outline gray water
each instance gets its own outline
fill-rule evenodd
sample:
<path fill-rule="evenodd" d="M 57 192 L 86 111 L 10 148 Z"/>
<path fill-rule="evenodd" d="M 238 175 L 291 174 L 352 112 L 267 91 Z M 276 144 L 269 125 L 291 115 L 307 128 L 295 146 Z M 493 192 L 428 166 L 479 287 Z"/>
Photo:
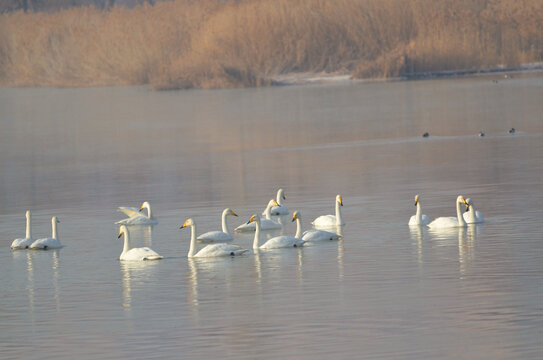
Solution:
<path fill-rule="evenodd" d="M 385 83 L 342 83 L 238 90 L 154 92 L 142 87 L 70 89 L 0 89 L 0 352 L 2 359 L 135 359 L 152 358 L 313 359 L 348 358 L 373 359 L 539 359 L 543 357 L 543 76 L 530 73 L 494 83 L 492 77 Z M 187 218 L 194 217 L 200 232 L 219 229 L 222 208 L 231 207 L 240 217 L 228 217 L 231 229 L 261 211 L 280 186 L 285 189 L 289 210 L 301 210 L 305 229 L 317 215 L 333 213 L 335 194 L 343 195 L 344 239 L 296 249 L 283 249 L 233 258 L 187 260 L 190 231 L 179 228 Z M 166 258 L 157 262 L 128 263 L 117 260 L 123 246 L 114 222 L 123 218 L 117 206 L 138 206 L 147 199 L 160 223 L 153 227 L 130 227 L 132 238 L 140 246 L 150 246 Z M 405 225 L 415 211 L 413 196 L 420 193 L 424 212 L 431 217 L 454 216 L 456 195 L 471 197 L 488 222 L 439 234 Z M 58 215 L 62 249 L 53 251 L 10 251 L 11 240 L 24 235 L 26 209 L 32 209 L 34 238 L 50 235 L 50 216 Z M 250 249 L 253 236 L 235 234 L 235 242 Z M 283 233 L 294 234 L 295 226 L 285 216 Z M 507 133 L 511 126 L 519 130 L 513 136 Z"/>

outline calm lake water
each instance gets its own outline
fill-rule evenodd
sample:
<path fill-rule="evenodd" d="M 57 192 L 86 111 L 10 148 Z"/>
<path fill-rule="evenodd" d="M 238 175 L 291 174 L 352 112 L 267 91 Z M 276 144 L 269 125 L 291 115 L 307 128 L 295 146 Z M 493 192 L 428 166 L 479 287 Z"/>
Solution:
<path fill-rule="evenodd" d="M 142 87 L 70 89 L 0 89 L 0 351 L 2 359 L 135 359 L 151 358 L 314 359 L 542 359 L 543 349 L 543 75 L 527 74 L 494 83 L 491 77 L 386 83 L 343 83 L 238 90 L 154 92 Z M 284 249 L 234 258 L 187 260 L 190 231 L 178 229 L 189 216 L 196 220 L 199 233 L 220 228 L 221 209 L 231 206 L 240 216 L 228 218 L 231 229 L 261 210 L 280 186 L 285 189 L 289 210 L 301 210 L 305 229 L 317 215 L 333 213 L 335 194 L 343 194 L 344 239 L 296 249 Z M 154 227 L 130 227 L 134 243 L 150 246 L 166 258 L 158 262 L 127 263 L 117 260 L 123 246 L 114 222 L 123 218 L 117 206 L 138 206 L 147 199 L 160 223 Z M 454 216 L 456 195 L 471 197 L 488 222 L 441 234 L 405 225 L 415 211 L 413 195 L 420 194 L 424 212 L 431 217 Z M 36 238 L 50 235 L 50 216 L 58 215 L 61 251 L 9 251 L 11 240 L 24 235 L 26 209 L 33 209 L 33 233 Z M 235 243 L 251 248 L 252 236 L 235 234 Z M 285 217 L 283 233 L 294 234 L 295 226 Z"/>

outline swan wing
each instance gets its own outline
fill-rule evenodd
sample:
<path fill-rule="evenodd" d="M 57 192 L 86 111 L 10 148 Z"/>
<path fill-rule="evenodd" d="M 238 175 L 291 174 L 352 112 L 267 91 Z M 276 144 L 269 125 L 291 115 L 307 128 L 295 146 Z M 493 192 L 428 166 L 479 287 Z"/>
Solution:
<path fill-rule="evenodd" d="M 281 224 L 273 220 L 267 219 L 261 219 L 261 230 L 266 230 L 281 229 Z M 248 232 L 255 231 L 256 229 L 256 222 L 252 222 L 248 224 L 243 224 L 235 228 L 235 231 L 242 232 Z"/>
<path fill-rule="evenodd" d="M 408 225 L 426 225 L 430 223 L 430 219 L 427 215 L 423 214 L 422 217 L 421 224 L 417 223 L 416 215 L 411 216 Z"/>
<path fill-rule="evenodd" d="M 153 250 L 147 247 L 142 247 L 140 248 L 135 248 L 131 249 L 125 253 L 120 255 L 120 260 L 136 261 L 151 260 L 158 260 L 164 258 Z"/>
<path fill-rule="evenodd" d="M 275 206 L 271 208 L 271 214 L 274 215 L 287 215 L 289 214 L 289 210 L 288 209 L 285 205 L 278 205 L 280 206 Z M 265 214 L 265 210 L 262 214 L 264 216 Z"/>
<path fill-rule="evenodd" d="M 34 241 L 29 247 L 31 249 L 40 249 L 44 250 L 51 249 L 57 249 L 62 247 L 62 246 L 59 240 L 55 238 L 42 238 Z"/>
<path fill-rule="evenodd" d="M 224 232 L 220 231 L 211 231 L 200 235 L 196 238 L 201 242 L 205 243 L 222 242 L 228 242 L 233 240 L 232 236 Z"/>
<path fill-rule="evenodd" d="M 139 210 L 139 209 L 132 207 L 118 207 L 118 211 L 121 212 L 123 212 L 125 214 L 129 217 L 137 217 L 142 215 L 142 214 Z"/>
<path fill-rule="evenodd" d="M 429 229 L 437 229 L 446 228 L 457 227 L 459 226 L 458 219 L 455 217 L 440 217 L 435 219 L 435 220 L 428 224 Z"/>
<path fill-rule="evenodd" d="M 153 225 L 158 224 L 158 220 L 154 218 L 148 218 L 147 216 L 139 214 L 137 217 L 132 217 L 120 220 L 115 223 L 116 224 L 131 225 Z"/>
<path fill-rule="evenodd" d="M 299 247 L 304 245 L 305 241 L 301 239 L 289 236 L 279 236 L 273 238 L 269 240 L 260 247 L 262 249 L 270 249 L 290 247 Z"/>
<path fill-rule="evenodd" d="M 337 234 L 332 232 L 320 230 L 311 229 L 304 232 L 302 236 L 302 239 L 307 242 L 316 241 L 334 240 L 338 240 L 340 236 Z"/>
<path fill-rule="evenodd" d="M 215 244 L 207 245 L 196 254 L 195 257 L 214 257 L 229 256 L 242 255 L 249 250 L 237 245 L 220 243 L 221 244 Z"/>
<path fill-rule="evenodd" d="M 10 247 L 12 250 L 16 250 L 25 249 L 29 247 L 34 241 L 32 238 L 20 238 L 13 240 L 13 241 Z"/>
<path fill-rule="evenodd" d="M 322 215 L 315 219 L 311 224 L 315 227 L 335 227 L 336 225 L 336 216 L 334 215 Z"/>

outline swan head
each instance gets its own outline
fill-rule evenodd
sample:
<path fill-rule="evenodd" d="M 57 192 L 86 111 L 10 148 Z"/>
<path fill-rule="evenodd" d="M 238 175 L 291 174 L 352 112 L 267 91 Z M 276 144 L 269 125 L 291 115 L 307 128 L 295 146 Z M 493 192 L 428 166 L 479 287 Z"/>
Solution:
<path fill-rule="evenodd" d="M 57 216 L 53 216 L 52 219 L 52 223 L 55 224 L 60 223 L 60 221 Z"/>
<path fill-rule="evenodd" d="M 419 195 L 417 195 L 419 194 L 415 195 L 415 207 L 419 202 Z"/>
<path fill-rule="evenodd" d="M 27 210 L 25 214 L 27 219 L 29 219 L 31 216 L 31 211 L 29 210 Z"/>
<path fill-rule="evenodd" d="M 294 211 L 292 221 L 293 222 L 298 219 L 301 219 L 301 212 L 299 211 Z"/>
<path fill-rule="evenodd" d="M 119 229 L 119 233 L 118 238 L 121 238 L 123 234 L 125 234 L 127 231 L 127 229 L 125 225 L 121 225 Z"/>
<path fill-rule="evenodd" d="M 282 188 L 278 190 L 277 194 L 277 198 L 279 199 L 283 198 L 281 199 L 286 200 L 286 196 L 284 195 L 284 191 Z"/>
<path fill-rule="evenodd" d="M 253 214 L 247 223 L 248 224 L 252 222 L 260 223 L 260 216 L 258 214 L 254 214 L 254 216 Z"/>
<path fill-rule="evenodd" d="M 145 201 L 141 206 L 139 212 L 140 210 L 140 212 L 144 210 L 142 209 L 146 209 L 145 208 L 149 210 L 150 206 L 150 203 L 147 201 Z"/>
<path fill-rule="evenodd" d="M 471 198 L 468 198 L 465 200 L 466 210 L 465 209 L 466 212 L 469 211 L 470 206 L 474 205 L 473 204 L 473 202 Z"/>
<path fill-rule="evenodd" d="M 272 208 L 274 206 L 279 206 L 278 202 L 274 199 L 271 199 L 269 202 L 267 207 L 270 208 Z"/>
<path fill-rule="evenodd" d="M 343 203 L 341 195 L 338 194 L 336 197 L 336 202 L 340 204 L 340 206 L 343 206 Z"/>
<path fill-rule="evenodd" d="M 227 209 L 224 209 L 223 214 L 228 215 L 238 216 L 234 211 L 229 208 L 225 208 Z"/>
<path fill-rule="evenodd" d="M 189 220 L 188 218 L 180 228 L 181 229 L 191 226 L 194 226 L 195 224 L 193 219 L 191 218 L 189 218 Z"/>

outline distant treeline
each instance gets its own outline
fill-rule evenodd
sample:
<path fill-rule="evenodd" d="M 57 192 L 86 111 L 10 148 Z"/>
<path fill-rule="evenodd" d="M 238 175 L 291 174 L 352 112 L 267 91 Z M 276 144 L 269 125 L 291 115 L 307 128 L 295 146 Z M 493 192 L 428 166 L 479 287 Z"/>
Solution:
<path fill-rule="evenodd" d="M 178 0 L 149 3 L 132 7 L 73 7 L 57 12 L 17 12 L 0 14 L 0 84 L 6 86 L 72 86 L 149 84 L 156 89 L 240 87 L 268 85 L 276 75 L 294 72 L 323 72 L 349 74 L 357 78 L 387 78 L 420 72 L 465 69 L 479 69 L 543 61 L 543 0 L 243 0 L 235 1 L 213 0 Z"/>

